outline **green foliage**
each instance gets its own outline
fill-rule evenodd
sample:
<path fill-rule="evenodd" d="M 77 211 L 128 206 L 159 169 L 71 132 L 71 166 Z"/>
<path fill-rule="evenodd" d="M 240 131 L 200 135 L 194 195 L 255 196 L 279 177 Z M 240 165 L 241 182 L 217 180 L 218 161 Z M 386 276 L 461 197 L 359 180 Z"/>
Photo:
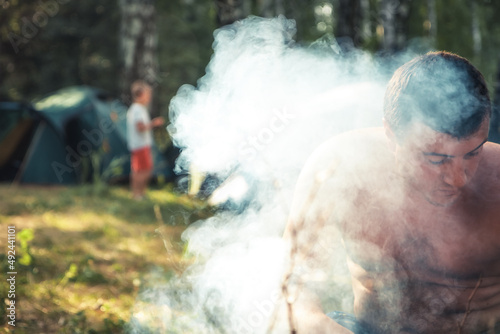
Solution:
<path fill-rule="evenodd" d="M 21 251 L 20 253 L 22 254 L 18 259 L 18 263 L 27 267 L 31 265 L 32 263 L 32 256 L 30 252 L 30 249 L 29 242 L 33 240 L 34 238 L 34 232 L 33 230 L 28 228 L 29 229 L 24 229 L 18 233 L 17 232 L 17 236 L 19 243 L 19 247 Z"/>
<path fill-rule="evenodd" d="M 0 77 L 0 100 L 31 100 L 60 88 L 73 85 L 89 85 L 102 88 L 118 96 L 120 92 L 120 81 L 123 67 L 119 41 L 119 30 L 121 19 L 118 1 L 30 0 L 5 0 L 0 7 L 0 67 L 3 71 Z M 168 117 L 168 107 L 171 99 L 182 84 L 194 84 L 202 76 L 212 54 L 213 32 L 216 28 L 217 8 L 212 0 L 155 1 L 158 38 L 157 56 L 159 67 L 155 88 L 154 113 Z M 435 43 L 429 40 L 428 1 L 411 1 L 409 20 L 405 22 L 408 46 L 420 53 L 430 49 L 445 49 L 470 58 L 484 74 L 491 88 L 495 86 L 498 63 L 497 55 L 500 45 L 499 2 L 490 0 L 476 0 L 482 47 L 480 54 L 475 55 L 473 51 L 471 21 L 471 0 L 436 0 L 437 36 Z M 334 29 L 340 15 L 336 0 L 291 0 L 282 2 L 285 16 L 297 22 L 296 41 L 308 44 Z M 380 52 L 382 36 L 381 0 L 366 0 L 369 7 L 364 18 L 367 29 L 363 28 L 363 48 L 371 52 Z M 321 19 L 315 11 L 326 4 L 333 7 L 333 15 L 325 32 L 319 29 Z M 259 15 L 259 0 L 243 0 L 253 15 Z M 170 145 L 167 133 L 157 133 L 160 144 L 164 146 Z"/>
<path fill-rule="evenodd" d="M 64 329 L 60 330 L 57 334 L 114 334 L 123 333 L 126 323 L 123 319 L 107 318 L 103 320 L 104 325 L 102 329 L 98 329 L 92 328 L 92 325 L 89 321 L 84 311 L 80 311 L 72 315 Z"/>
<path fill-rule="evenodd" d="M 7 68 L 6 75 L 0 76 L 0 95 L 15 100 L 30 100 L 65 86 L 76 85 L 94 85 L 113 92 L 118 92 L 116 79 L 119 73 L 118 40 L 113 28 L 119 26 L 119 14 L 116 1 L 102 2 L 97 0 L 85 1 L 10 1 L 7 8 L 0 9 L 0 21 L 2 25 L 0 32 L 0 45 L 2 52 L 0 59 L 0 68 Z"/>
<path fill-rule="evenodd" d="M 68 269 L 65 273 L 63 278 L 60 284 L 64 285 L 70 282 L 86 283 L 90 285 L 103 284 L 108 282 L 104 275 L 98 271 L 94 264 L 94 260 L 92 256 L 87 255 L 85 258 L 83 258 L 79 264 L 71 263 Z"/>
<path fill-rule="evenodd" d="M 104 318 L 104 323 L 105 327 L 103 331 L 97 332 L 95 333 L 104 334 L 123 333 L 123 331 L 126 326 L 126 322 L 122 319 L 118 319 L 106 318 L 105 320 Z"/>
<path fill-rule="evenodd" d="M 60 282 L 61 285 L 65 285 L 66 284 L 70 281 L 74 281 L 75 279 L 78 275 L 78 267 L 76 264 L 72 263 L 64 274 L 64 276 Z"/>
<path fill-rule="evenodd" d="M 101 181 L 103 180 L 107 180 L 115 176 L 119 175 L 123 175 L 123 168 L 124 162 L 130 157 L 127 155 L 122 155 L 124 156 L 114 157 L 108 166 L 103 170 L 101 175 L 100 176 Z"/>
<path fill-rule="evenodd" d="M 148 190 L 149 199 L 141 202 L 135 202 L 129 198 L 129 189 L 124 187 L 109 187 L 107 195 L 95 196 L 91 185 L 68 187 L 12 187 L 0 184 L 0 224 L 5 225 L 16 225 L 17 235 L 16 255 L 30 254 L 29 267 L 17 262 L 16 295 L 23 317 L 19 316 L 15 333 L 28 334 L 40 332 L 62 334 L 82 333 L 87 334 L 111 334 L 127 332 L 130 316 L 142 277 L 158 267 L 158 279 L 166 280 L 172 275 L 172 271 L 183 267 L 181 233 L 189 222 L 210 215 L 204 203 L 173 192 L 171 187 L 164 187 L 158 190 L 153 188 Z M 165 220 L 162 226 L 174 246 L 167 252 L 162 240 L 154 232 L 160 224 L 153 209 L 155 205 Z M 0 333 L 6 332 L 9 328 L 5 321 L 5 304 L 0 309 Z M 5 253 L 0 253 L 1 267 L 4 273 L 8 271 Z M 9 288 L 5 279 L 0 285 L 0 294 L 5 296 Z M 169 220 L 170 215 L 182 219 L 184 223 Z"/>
<path fill-rule="evenodd" d="M 87 320 L 86 316 L 84 311 L 79 311 L 81 312 L 78 312 L 70 318 L 68 325 L 66 329 L 61 332 L 65 334 L 67 333 L 70 334 L 86 334 Z"/>
<path fill-rule="evenodd" d="M 168 117 L 168 106 L 171 98 L 175 95 L 182 84 L 194 84 L 204 74 L 204 70 L 210 59 L 212 52 L 211 46 L 213 41 L 212 33 L 216 29 L 214 5 L 213 1 L 196 1 L 196 5 L 191 4 L 187 1 L 167 1 L 157 2 L 157 27 L 159 39 L 158 48 L 158 54 L 160 73 L 158 80 L 158 85 L 155 89 L 160 109 L 158 113 Z"/>

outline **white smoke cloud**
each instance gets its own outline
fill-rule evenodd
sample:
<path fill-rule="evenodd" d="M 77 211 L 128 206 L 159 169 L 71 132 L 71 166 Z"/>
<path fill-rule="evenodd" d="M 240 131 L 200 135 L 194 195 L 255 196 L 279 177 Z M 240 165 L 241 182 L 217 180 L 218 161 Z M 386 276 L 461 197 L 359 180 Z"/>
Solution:
<path fill-rule="evenodd" d="M 184 148 L 177 166 L 185 168 L 192 162 L 202 171 L 213 173 L 224 173 L 228 167 L 238 163 L 246 167 L 256 167 L 265 160 L 275 168 L 293 169 L 297 167 L 314 146 L 336 132 L 356 127 L 380 124 L 383 86 L 373 81 L 374 67 L 369 56 L 360 53 L 348 59 L 342 58 L 326 46 L 304 47 L 295 44 L 291 38 L 295 32 L 294 21 L 283 18 L 267 19 L 252 17 L 215 32 L 214 55 L 207 69 L 207 74 L 199 80 L 198 87 L 184 85 L 173 99 L 170 107 L 173 137 L 177 146 Z"/>
<path fill-rule="evenodd" d="M 305 46 L 294 43 L 295 23 L 282 17 L 267 19 L 251 17 L 215 32 L 214 54 L 206 70 L 206 75 L 199 80 L 197 87 L 186 85 L 180 88 L 170 105 L 172 123 L 169 128 L 176 145 L 183 149 L 176 168 L 187 170 L 192 163 L 202 172 L 225 178 L 230 172 L 244 174 L 252 189 L 251 205 L 240 214 L 221 213 L 209 219 L 195 223 L 187 229 L 183 236 L 197 262 L 182 276 L 156 294 L 168 308 L 162 321 L 170 322 L 170 333 L 265 333 L 280 298 L 280 283 L 286 260 L 286 247 L 281 238 L 288 214 L 295 181 L 306 159 L 318 145 L 333 135 L 355 128 L 380 126 L 382 122 L 382 104 L 386 81 L 371 56 L 360 52 L 354 52 L 348 56 L 338 54 L 336 47 L 325 42 Z M 333 288 L 329 307 L 350 308 L 349 291 L 337 291 Z M 322 277 L 317 278 L 330 287 L 349 289 L 345 273 L 338 268 L 333 283 Z M 281 332 L 278 325 L 274 332 Z"/>

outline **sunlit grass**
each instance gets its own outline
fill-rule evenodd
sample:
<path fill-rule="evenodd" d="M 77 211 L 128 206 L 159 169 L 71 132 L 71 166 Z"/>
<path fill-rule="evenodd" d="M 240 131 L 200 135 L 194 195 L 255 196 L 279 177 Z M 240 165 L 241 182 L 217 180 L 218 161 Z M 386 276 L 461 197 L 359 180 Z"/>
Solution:
<path fill-rule="evenodd" d="M 140 202 L 133 201 L 126 187 L 112 187 L 96 190 L 93 186 L 69 187 L 15 187 L 0 184 L 0 222 L 1 226 L 14 225 L 18 234 L 30 228 L 35 237 L 27 242 L 26 249 L 21 249 L 19 239 L 16 245 L 17 259 L 24 252 L 30 253 L 31 259 L 27 265 L 16 264 L 16 333 L 122 333 L 131 315 L 138 292 L 151 272 L 159 273 L 166 278 L 186 264 L 182 254 L 184 247 L 180 238 L 182 232 L 192 222 L 210 215 L 210 211 L 204 203 L 176 193 L 170 187 L 149 190 L 147 199 Z M 0 239 L 0 254 L 3 272 L 7 272 L 5 257 L 7 252 L 6 233 L 1 233 L 5 236 Z M 6 322 L 5 306 L 1 306 L 0 317 L 0 332 L 8 332 L 13 330 Z M 6 297 L 7 285 L 4 280 L 0 285 L 0 294 Z M 156 231 L 160 227 L 161 235 Z"/>

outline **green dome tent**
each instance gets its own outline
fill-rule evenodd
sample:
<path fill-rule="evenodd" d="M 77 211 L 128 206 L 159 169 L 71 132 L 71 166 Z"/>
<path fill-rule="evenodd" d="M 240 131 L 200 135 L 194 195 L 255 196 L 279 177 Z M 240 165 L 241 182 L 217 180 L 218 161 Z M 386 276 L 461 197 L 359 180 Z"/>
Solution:
<path fill-rule="evenodd" d="M 51 163 L 64 163 L 65 157 L 65 144 L 63 136 L 45 117 L 29 105 L 17 103 L 0 103 L 0 180 L 34 183 L 56 183 L 67 184 L 76 183 L 76 172 L 67 173 L 60 181 L 51 169 Z"/>
<path fill-rule="evenodd" d="M 126 115 L 127 107 L 101 90 L 85 86 L 62 89 L 35 102 L 32 106 L 18 103 L 0 103 L 0 180 L 24 183 L 47 184 L 72 184 L 89 181 L 98 176 L 105 181 L 114 182 L 127 179 L 130 172 L 130 160 L 126 138 Z M 155 166 L 154 174 L 169 177 L 172 172 L 166 160 L 156 147 L 153 147 Z"/>

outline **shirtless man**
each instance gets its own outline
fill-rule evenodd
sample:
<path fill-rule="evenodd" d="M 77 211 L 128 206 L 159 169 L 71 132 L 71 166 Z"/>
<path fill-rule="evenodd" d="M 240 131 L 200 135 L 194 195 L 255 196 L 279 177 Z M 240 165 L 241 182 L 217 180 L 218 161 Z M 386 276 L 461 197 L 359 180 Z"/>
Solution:
<path fill-rule="evenodd" d="M 436 52 L 416 58 L 398 69 L 389 83 L 384 102 L 384 128 L 359 130 L 337 136 L 322 145 L 310 158 L 299 178 L 291 214 L 285 235 L 290 239 L 296 268 L 302 265 L 315 267 L 315 255 L 325 252 L 323 238 L 328 238 L 334 230 L 339 232 L 346 253 L 354 294 L 354 316 L 337 313 L 328 317 L 312 298 L 307 298 L 304 291 L 298 292 L 298 300 L 292 305 L 294 326 L 298 333 L 500 333 L 500 146 L 487 141 L 491 110 L 487 88 L 482 75 L 466 60 L 450 53 Z"/>

